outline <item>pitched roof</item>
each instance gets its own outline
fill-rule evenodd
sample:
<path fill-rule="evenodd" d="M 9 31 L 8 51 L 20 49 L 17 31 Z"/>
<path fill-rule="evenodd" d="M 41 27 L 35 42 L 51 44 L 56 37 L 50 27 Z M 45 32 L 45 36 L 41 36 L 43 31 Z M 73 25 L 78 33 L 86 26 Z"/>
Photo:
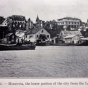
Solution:
<path fill-rule="evenodd" d="M 25 33 L 26 35 L 29 34 L 34 34 L 41 30 L 43 28 L 34 28 L 30 30 Z"/>
<path fill-rule="evenodd" d="M 65 38 L 72 38 L 76 35 L 66 35 L 68 36 L 64 37 Z"/>
<path fill-rule="evenodd" d="M 80 31 L 62 31 L 64 35 L 82 35 Z"/>
<path fill-rule="evenodd" d="M 61 36 L 62 34 L 63 38 L 71 38 L 78 35 L 78 36 L 82 36 L 81 32 L 79 31 L 61 31 Z"/>
<path fill-rule="evenodd" d="M 17 30 L 15 34 L 17 37 L 23 37 L 25 33 L 25 31 L 21 30 Z"/>
<path fill-rule="evenodd" d="M 10 36 L 14 33 L 9 33 L 5 36 Z"/>
<path fill-rule="evenodd" d="M 0 16 L 0 24 L 2 24 L 5 19 L 4 17 Z"/>

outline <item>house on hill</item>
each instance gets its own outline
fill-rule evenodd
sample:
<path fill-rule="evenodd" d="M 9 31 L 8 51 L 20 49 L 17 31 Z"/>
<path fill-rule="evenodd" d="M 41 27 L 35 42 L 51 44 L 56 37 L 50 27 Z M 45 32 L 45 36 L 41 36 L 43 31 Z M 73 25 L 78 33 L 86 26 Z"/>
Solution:
<path fill-rule="evenodd" d="M 13 15 L 8 17 L 7 16 L 8 23 L 8 27 L 11 32 L 15 31 L 16 30 L 26 30 L 26 20 L 25 16 L 19 15 Z"/>
<path fill-rule="evenodd" d="M 81 20 L 77 18 L 67 17 L 65 17 L 57 20 L 57 24 L 60 26 L 64 26 L 62 27 L 67 26 L 65 27 L 69 30 L 74 30 L 78 31 L 76 30 L 80 27 L 81 23 Z"/>
<path fill-rule="evenodd" d="M 39 43 L 47 43 L 45 42 L 50 41 L 50 33 L 49 33 L 43 28 L 33 28 L 33 29 L 26 32 L 25 35 L 25 40 L 27 41 Z"/>

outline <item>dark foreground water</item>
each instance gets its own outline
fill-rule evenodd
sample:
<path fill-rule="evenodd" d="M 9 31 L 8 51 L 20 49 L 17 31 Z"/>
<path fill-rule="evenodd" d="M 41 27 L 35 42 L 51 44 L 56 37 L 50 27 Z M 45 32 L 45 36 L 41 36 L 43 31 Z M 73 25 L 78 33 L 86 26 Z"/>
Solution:
<path fill-rule="evenodd" d="M 82 78 L 84 77 L 88 77 L 88 47 L 86 46 L 38 46 L 37 45 L 36 50 L 30 50 L 14 51 L 0 51 L 0 77 L 50 77 L 67 78 L 67 77 L 72 78 L 80 77 Z"/>

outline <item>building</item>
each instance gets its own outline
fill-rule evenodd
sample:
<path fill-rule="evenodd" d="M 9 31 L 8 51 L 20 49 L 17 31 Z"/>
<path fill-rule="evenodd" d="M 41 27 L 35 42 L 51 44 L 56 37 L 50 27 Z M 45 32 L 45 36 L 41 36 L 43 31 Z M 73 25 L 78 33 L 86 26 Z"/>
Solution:
<path fill-rule="evenodd" d="M 65 17 L 57 20 L 57 24 L 60 26 L 63 26 L 64 29 L 71 30 L 76 30 L 80 27 L 81 23 L 81 20 L 77 18 L 67 17 Z"/>
<path fill-rule="evenodd" d="M 8 33 L 6 36 L 6 43 L 24 43 L 25 41 L 25 31 L 19 30 L 17 30 L 14 35 L 14 33 Z"/>
<path fill-rule="evenodd" d="M 0 17 L 0 39 L 3 39 L 8 32 L 8 28 L 7 19 L 8 18 Z"/>
<path fill-rule="evenodd" d="M 50 41 L 50 34 L 43 28 L 35 28 L 31 30 L 26 32 L 25 36 L 25 40 L 27 41 L 34 42 L 38 42 L 36 43 L 40 42 L 42 43 L 45 42 Z"/>
<path fill-rule="evenodd" d="M 0 24 L 2 24 L 5 19 L 4 17 L 0 16 Z"/>
<path fill-rule="evenodd" d="M 26 21 L 25 16 L 17 15 L 14 15 L 7 17 L 8 23 L 8 27 L 10 31 L 21 30 L 26 30 Z"/>
<path fill-rule="evenodd" d="M 59 35 L 60 40 L 61 40 L 65 43 L 67 43 L 72 44 L 70 43 L 76 44 L 80 42 L 81 44 L 81 38 L 83 38 L 83 37 L 80 31 L 61 31 Z"/>
<path fill-rule="evenodd" d="M 44 28 L 45 21 L 40 20 L 38 16 L 37 15 L 36 22 L 36 27 L 39 28 L 39 27 Z"/>
<path fill-rule="evenodd" d="M 82 22 L 82 24 L 78 30 L 81 32 L 84 37 L 88 37 L 88 20 L 87 18 L 87 22 Z"/>
<path fill-rule="evenodd" d="M 34 23 L 32 22 L 30 18 L 29 18 L 27 22 L 26 23 L 26 30 L 29 30 L 33 28 L 34 27 Z"/>
<path fill-rule="evenodd" d="M 87 18 L 87 22 L 86 22 L 84 27 L 84 31 L 87 31 L 88 29 L 88 20 Z"/>

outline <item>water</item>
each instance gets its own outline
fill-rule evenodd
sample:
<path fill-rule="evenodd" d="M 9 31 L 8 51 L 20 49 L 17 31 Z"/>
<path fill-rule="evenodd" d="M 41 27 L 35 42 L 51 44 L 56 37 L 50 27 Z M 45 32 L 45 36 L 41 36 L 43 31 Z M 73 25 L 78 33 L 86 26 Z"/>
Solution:
<path fill-rule="evenodd" d="M 44 77 L 53 78 L 51 77 L 58 78 L 75 78 L 79 77 L 83 78 L 88 77 L 88 47 L 86 46 L 38 46 L 37 45 L 36 50 L 29 50 L 7 51 L 0 51 L 0 77 L 42 77 L 40 78 Z"/>

